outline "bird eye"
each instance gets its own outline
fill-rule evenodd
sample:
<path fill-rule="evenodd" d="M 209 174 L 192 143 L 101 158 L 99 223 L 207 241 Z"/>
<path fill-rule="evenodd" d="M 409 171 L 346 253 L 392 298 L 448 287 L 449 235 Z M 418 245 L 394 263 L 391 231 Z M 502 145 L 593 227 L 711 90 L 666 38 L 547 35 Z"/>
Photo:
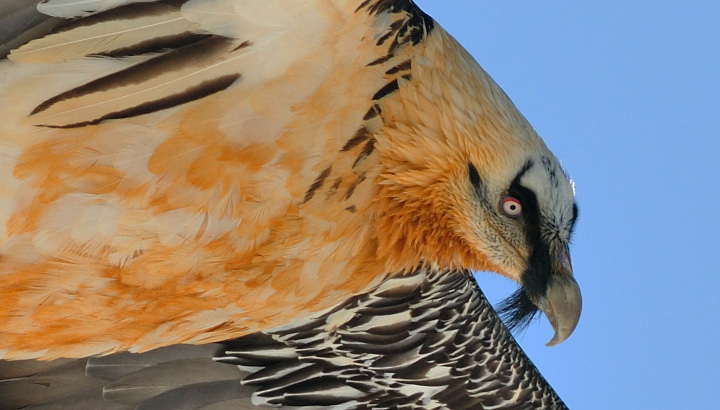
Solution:
<path fill-rule="evenodd" d="M 504 214 L 509 217 L 516 218 L 520 216 L 522 212 L 522 206 L 519 200 L 515 198 L 511 197 L 503 197 L 501 204 L 501 208 Z"/>

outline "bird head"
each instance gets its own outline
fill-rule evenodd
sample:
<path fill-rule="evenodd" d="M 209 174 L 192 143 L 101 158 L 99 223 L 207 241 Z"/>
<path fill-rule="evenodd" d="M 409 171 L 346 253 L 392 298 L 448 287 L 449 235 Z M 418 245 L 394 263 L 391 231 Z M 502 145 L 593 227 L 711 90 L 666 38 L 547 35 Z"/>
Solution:
<path fill-rule="evenodd" d="M 573 274 L 569 250 L 569 243 L 578 213 L 572 183 L 550 152 L 545 149 L 539 153 L 527 154 L 525 162 L 515 161 L 516 171 L 504 177 L 484 184 L 479 172 L 472 163 L 468 163 L 468 177 L 477 193 L 475 215 L 468 217 L 473 223 L 467 235 L 490 261 L 498 267 L 498 271 L 519 283 L 522 288 L 501 304 L 500 311 L 511 328 L 526 326 L 540 309 L 545 313 L 556 332 L 549 346 L 562 342 L 572 333 L 578 322 L 581 310 L 581 293 Z"/>
<path fill-rule="evenodd" d="M 581 293 L 573 274 L 568 244 L 578 213 L 574 197 L 574 187 L 556 158 L 502 90 L 450 36 L 441 31 L 433 33 L 427 43 L 424 58 L 413 62 L 412 81 L 400 90 L 397 99 L 388 101 L 383 107 L 386 125 L 379 134 L 377 145 L 383 167 L 380 177 L 381 188 L 379 249 L 406 268 L 419 261 L 459 269 L 494 271 L 517 282 L 521 288 L 504 303 L 501 309 L 510 327 L 525 325 L 542 309 L 556 332 L 548 346 L 562 342 L 575 330 L 581 311 Z"/>

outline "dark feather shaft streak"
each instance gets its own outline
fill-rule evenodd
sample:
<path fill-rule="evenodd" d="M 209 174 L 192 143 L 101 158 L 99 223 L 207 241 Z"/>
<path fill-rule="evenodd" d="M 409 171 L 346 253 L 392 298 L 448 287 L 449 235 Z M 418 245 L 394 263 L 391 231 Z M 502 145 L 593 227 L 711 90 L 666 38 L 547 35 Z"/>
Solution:
<path fill-rule="evenodd" d="M 196 65 L 201 61 L 208 60 L 227 46 L 231 40 L 218 37 L 209 37 L 202 41 L 198 41 L 191 44 L 161 55 L 118 72 L 98 79 L 81 86 L 62 93 L 43 102 L 32 111 L 30 115 L 35 115 L 47 110 L 56 104 L 66 100 L 75 99 L 92 94 L 109 90 L 120 87 L 147 82 L 167 72 L 169 66 L 175 70 L 190 65 Z M 197 93 L 196 95 L 207 95 L 211 93 Z"/>
<path fill-rule="evenodd" d="M 322 187 L 325 181 L 330 174 L 333 167 L 329 167 L 323 170 L 310 187 L 307 191 L 303 199 L 303 203 L 305 203 L 312 199 L 316 191 Z"/>
<path fill-rule="evenodd" d="M 240 78 L 240 74 L 222 76 L 211 81 L 206 81 L 196 86 L 190 88 L 180 93 L 175 94 L 156 100 L 151 101 L 132 107 L 122 110 L 109 113 L 90 121 L 56 127 L 48 124 L 48 127 L 63 128 L 72 128 L 97 124 L 106 120 L 134 117 L 170 108 L 203 98 L 223 90 L 227 88 Z"/>

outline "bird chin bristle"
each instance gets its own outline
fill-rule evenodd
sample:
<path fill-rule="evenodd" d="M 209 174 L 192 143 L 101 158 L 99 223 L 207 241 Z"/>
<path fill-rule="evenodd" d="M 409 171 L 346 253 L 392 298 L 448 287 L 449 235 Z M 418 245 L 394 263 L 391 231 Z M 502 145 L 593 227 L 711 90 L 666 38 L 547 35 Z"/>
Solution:
<path fill-rule="evenodd" d="M 518 332 L 524 331 L 539 313 L 539 309 L 529 298 L 524 288 L 520 288 L 512 294 L 512 295 L 500 302 L 497 308 L 498 313 L 505 324 L 511 331 Z"/>

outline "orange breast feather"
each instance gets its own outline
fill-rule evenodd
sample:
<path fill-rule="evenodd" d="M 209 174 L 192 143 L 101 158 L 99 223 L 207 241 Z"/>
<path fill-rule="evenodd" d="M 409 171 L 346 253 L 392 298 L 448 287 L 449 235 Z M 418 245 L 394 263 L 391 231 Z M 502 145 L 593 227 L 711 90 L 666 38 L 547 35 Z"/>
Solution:
<path fill-rule="evenodd" d="M 0 354 L 7 358 L 82 356 L 124 350 L 142 351 L 166 345 L 220 341 L 285 323 L 335 305 L 390 274 L 413 268 L 422 261 L 448 267 L 495 268 L 452 232 L 471 229 L 452 222 L 470 218 L 451 207 L 457 200 L 427 181 L 460 175 L 468 165 L 463 152 L 489 164 L 473 145 L 448 139 L 438 146 L 437 134 L 459 126 L 476 126 L 462 98 L 483 99 L 471 93 L 482 71 L 439 26 L 426 38 L 422 15 L 366 2 L 361 6 L 319 0 L 305 8 L 288 10 L 283 1 L 272 1 L 259 8 L 248 8 L 245 15 L 204 11 L 209 2 L 192 1 L 181 7 L 144 2 L 71 22 L 68 26 L 22 46 L 1 62 L 0 105 Z M 439 97 L 451 95 L 467 125 L 458 124 Z M 211 3 L 232 8 L 232 0 Z"/>
<path fill-rule="evenodd" d="M 387 46 L 376 46 L 377 29 L 367 23 L 368 14 L 333 8 L 318 2 L 318 7 L 287 18 L 311 18 L 317 24 L 298 33 L 279 34 L 257 26 L 248 38 L 218 35 L 195 40 L 160 65 L 155 56 L 118 59 L 87 57 L 63 42 L 63 31 L 37 41 L 60 45 L 50 52 L 22 49 L 3 64 L 1 136 L 2 218 L 0 292 L 0 350 L 8 358 L 78 356 L 129 349 L 145 350 L 164 345 L 218 341 L 274 326 L 328 307 L 380 279 L 389 267 L 377 257 L 376 204 L 380 167 L 373 136 L 383 121 L 368 114 L 381 106 L 373 101 L 374 93 L 404 72 L 388 71 L 409 58 L 409 50 L 390 55 Z M 81 25 L 85 35 L 103 31 L 103 22 Z M 155 18 L 178 10 L 147 8 Z M 212 31 L 200 18 L 185 26 Z M 173 107 L 172 98 L 189 100 Z M 231 75 L 231 85 L 217 83 Z M 154 111 L 152 104 L 169 106 Z M 385 62 L 367 65 L 389 55 Z M 201 98 L 184 95 L 204 92 Z"/>

